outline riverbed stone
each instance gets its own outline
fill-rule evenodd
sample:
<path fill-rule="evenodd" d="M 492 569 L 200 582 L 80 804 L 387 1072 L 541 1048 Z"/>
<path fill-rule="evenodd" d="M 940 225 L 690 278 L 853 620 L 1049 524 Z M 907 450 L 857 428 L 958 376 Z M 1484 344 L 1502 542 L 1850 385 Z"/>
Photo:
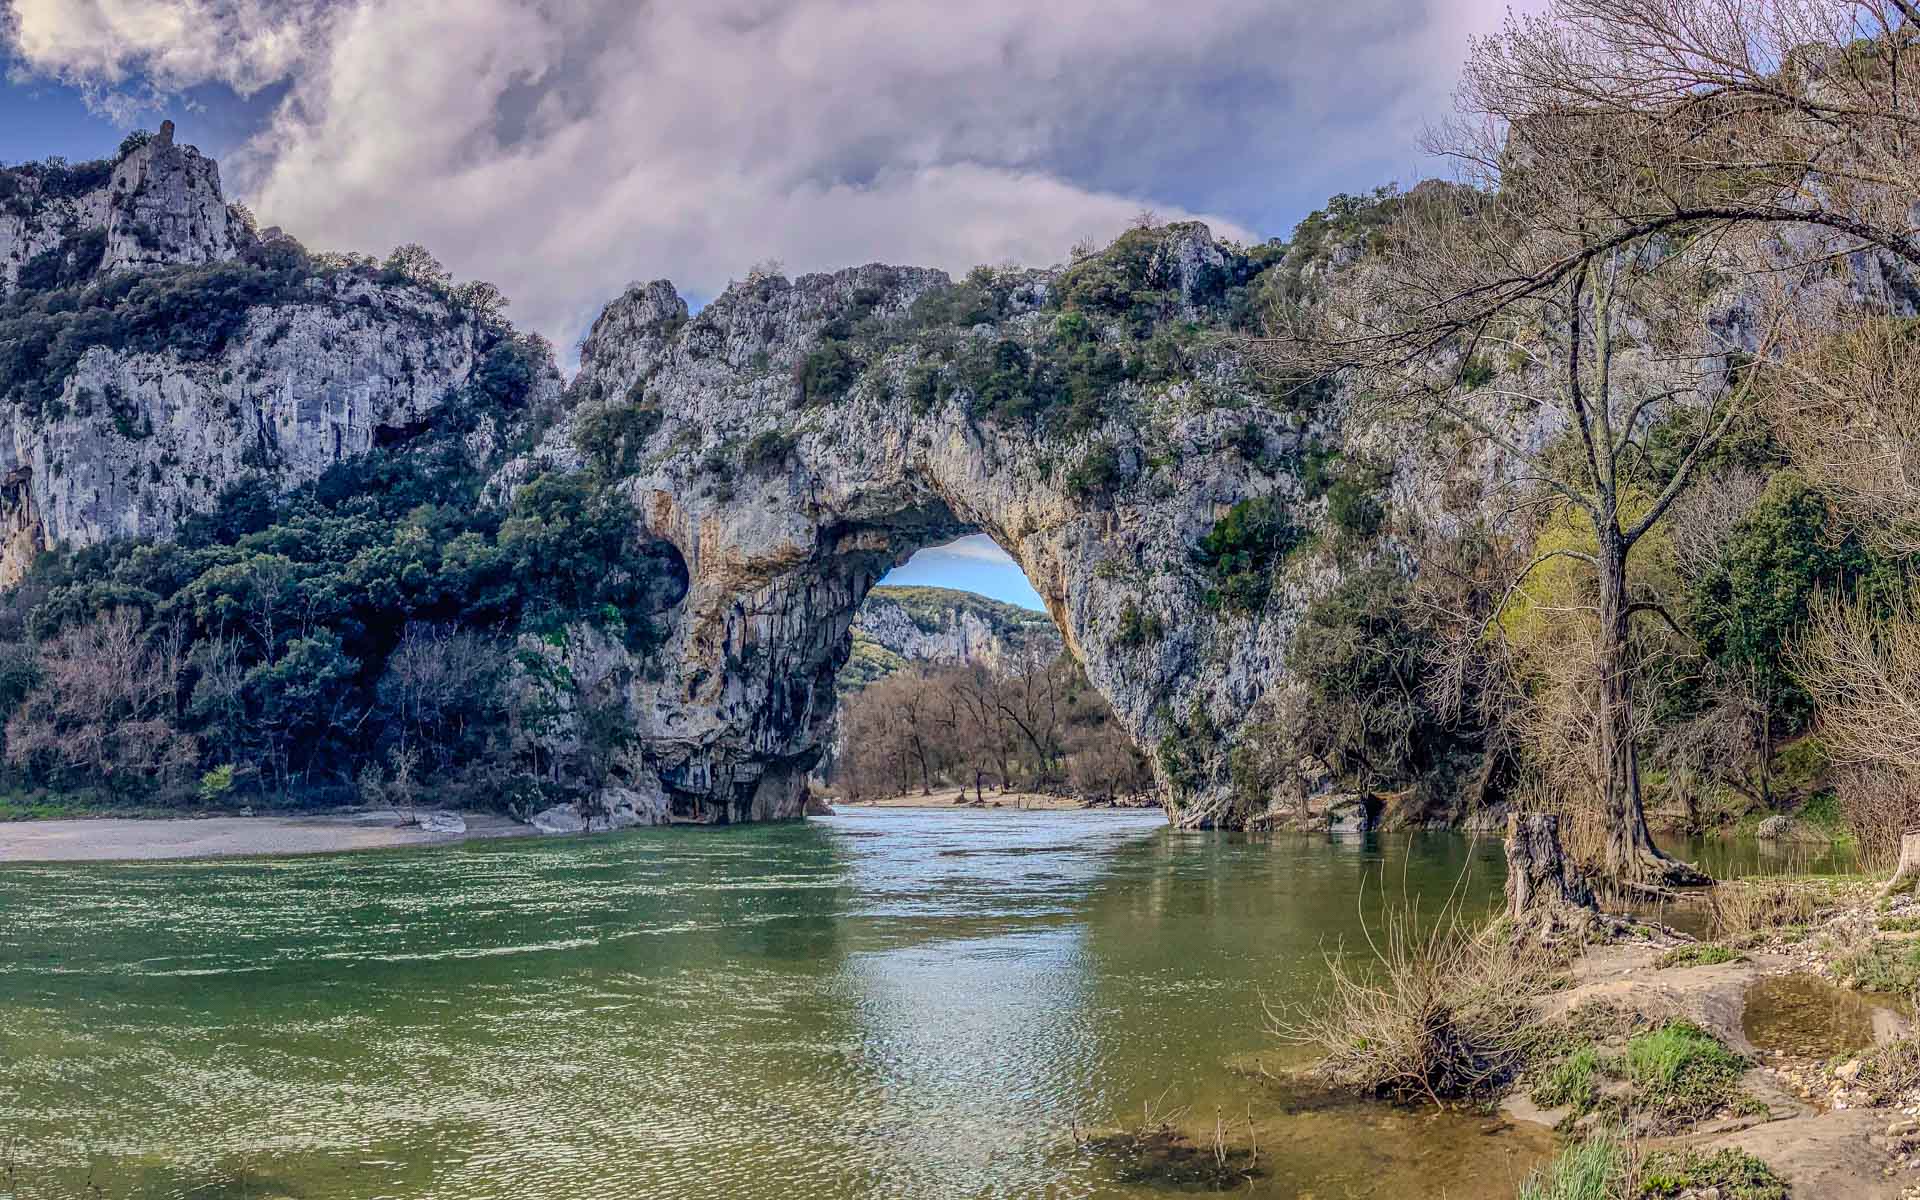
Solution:
<path fill-rule="evenodd" d="M 587 822 L 570 803 L 552 806 L 532 816 L 528 823 L 541 834 L 555 835 L 581 833 L 587 831 Z"/>
<path fill-rule="evenodd" d="M 419 826 L 423 831 L 433 834 L 465 834 L 467 830 L 467 822 L 460 814 L 449 811 L 438 811 L 420 815 Z"/>

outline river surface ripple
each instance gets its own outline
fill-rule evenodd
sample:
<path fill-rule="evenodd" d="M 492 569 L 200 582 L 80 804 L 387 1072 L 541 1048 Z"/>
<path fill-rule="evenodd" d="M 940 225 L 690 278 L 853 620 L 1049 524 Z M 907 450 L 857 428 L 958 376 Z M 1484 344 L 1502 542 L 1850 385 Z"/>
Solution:
<path fill-rule="evenodd" d="M 1328 1102 L 1277 1084 L 1262 1071 L 1299 1059 L 1265 1033 L 1262 1004 L 1302 999 L 1320 984 L 1325 952 L 1353 952 L 1383 895 L 1490 904 L 1502 884 L 1498 842 L 1437 834 L 1345 840 L 1175 833 L 1154 813 L 856 810 L 832 818 L 761 828 L 648 830 L 612 837 L 472 843 L 449 849 L 270 860 L 6 868 L 0 883 L 0 1150 L 13 1146 L 14 1194 L 0 1168 L 0 1197 L 100 1196 L 509 1199 L 580 1197 L 1123 1197 L 1163 1195 L 1077 1145 L 1072 1132 L 1134 1123 L 1149 1108 L 1210 1141 L 1217 1120 L 1241 1143 L 1257 1137 L 1263 1168 L 1254 1195 L 1506 1197 L 1547 1140 L 1491 1121 Z"/>

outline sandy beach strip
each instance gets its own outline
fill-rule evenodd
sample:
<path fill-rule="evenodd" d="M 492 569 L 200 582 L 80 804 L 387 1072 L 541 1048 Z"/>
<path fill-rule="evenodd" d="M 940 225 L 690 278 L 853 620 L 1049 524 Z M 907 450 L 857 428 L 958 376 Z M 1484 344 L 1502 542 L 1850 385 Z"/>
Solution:
<path fill-rule="evenodd" d="M 147 819 L 113 818 L 0 822 L 0 863 L 158 860 L 242 856 L 274 856 L 451 844 L 469 839 L 522 836 L 534 833 L 531 827 L 496 814 L 462 813 L 468 828 L 464 834 L 436 834 L 400 824 L 394 814 L 381 812 L 278 816 Z"/>

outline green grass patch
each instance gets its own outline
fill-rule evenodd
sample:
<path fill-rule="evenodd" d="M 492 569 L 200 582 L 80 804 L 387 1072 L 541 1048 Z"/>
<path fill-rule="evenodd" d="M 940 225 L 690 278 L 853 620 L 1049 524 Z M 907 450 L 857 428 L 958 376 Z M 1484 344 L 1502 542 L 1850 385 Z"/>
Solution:
<path fill-rule="evenodd" d="M 1694 1150 L 1681 1151 L 1673 1150 L 1656 1151 L 1643 1161 L 1639 1174 L 1640 1200 L 1655 1200 L 1716 1188 L 1722 1200 L 1787 1200 L 1788 1186 L 1763 1161 L 1741 1150 L 1726 1148 L 1710 1154 Z"/>
<path fill-rule="evenodd" d="M 1877 930 L 1883 932 L 1909 932 L 1920 931 L 1920 916 L 1904 916 L 1900 917 L 1880 917 L 1876 922 Z"/>
<path fill-rule="evenodd" d="M 1548 1070 L 1531 1092 L 1531 1099 L 1543 1108 L 1571 1107 L 1576 1114 L 1588 1113 L 1598 1104 L 1605 1063 L 1599 1048 L 1590 1042 L 1578 1047 Z"/>
<path fill-rule="evenodd" d="M 1551 1161 L 1529 1174 L 1518 1190 L 1518 1200 L 1617 1200 L 1631 1176 L 1632 1155 L 1624 1143 L 1612 1133 L 1598 1133 L 1567 1146 Z"/>
<path fill-rule="evenodd" d="M 1748 1063 L 1700 1027 L 1680 1019 L 1630 1039 L 1620 1064 L 1621 1073 L 1634 1087 L 1636 1103 L 1671 1117 L 1688 1120 L 1706 1117 L 1737 1099 L 1737 1084 Z"/>
<path fill-rule="evenodd" d="M 1673 948 L 1661 956 L 1656 965 L 1660 969 L 1668 968 L 1716 965 L 1747 960 L 1747 956 L 1730 947 L 1715 943 L 1692 943 Z"/>

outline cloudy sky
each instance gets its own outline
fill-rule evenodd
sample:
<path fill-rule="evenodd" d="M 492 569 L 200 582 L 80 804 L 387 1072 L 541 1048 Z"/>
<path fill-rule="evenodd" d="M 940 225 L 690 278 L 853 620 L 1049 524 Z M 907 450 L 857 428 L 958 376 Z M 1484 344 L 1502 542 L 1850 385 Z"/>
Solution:
<path fill-rule="evenodd" d="M 697 305 L 769 258 L 795 273 L 879 260 L 964 270 L 979 263 L 1053 264 L 1078 240 L 1111 238 L 1139 211 L 1200 216 L 1229 237 L 1281 237 L 1330 194 L 1433 173 L 1416 148 L 1422 125 L 1444 114 L 1467 39 L 1499 22 L 1501 0 L 477 0 L 3 0 L 5 79 L 0 85 L 0 160 L 109 154 L 125 130 L 175 119 L 182 139 L 220 158 L 228 192 L 315 248 L 383 252 L 404 240 L 428 244 L 459 277 L 492 279 L 512 298 L 514 319 L 553 338 L 564 360 L 603 302 L 631 281 L 668 277 Z"/>

